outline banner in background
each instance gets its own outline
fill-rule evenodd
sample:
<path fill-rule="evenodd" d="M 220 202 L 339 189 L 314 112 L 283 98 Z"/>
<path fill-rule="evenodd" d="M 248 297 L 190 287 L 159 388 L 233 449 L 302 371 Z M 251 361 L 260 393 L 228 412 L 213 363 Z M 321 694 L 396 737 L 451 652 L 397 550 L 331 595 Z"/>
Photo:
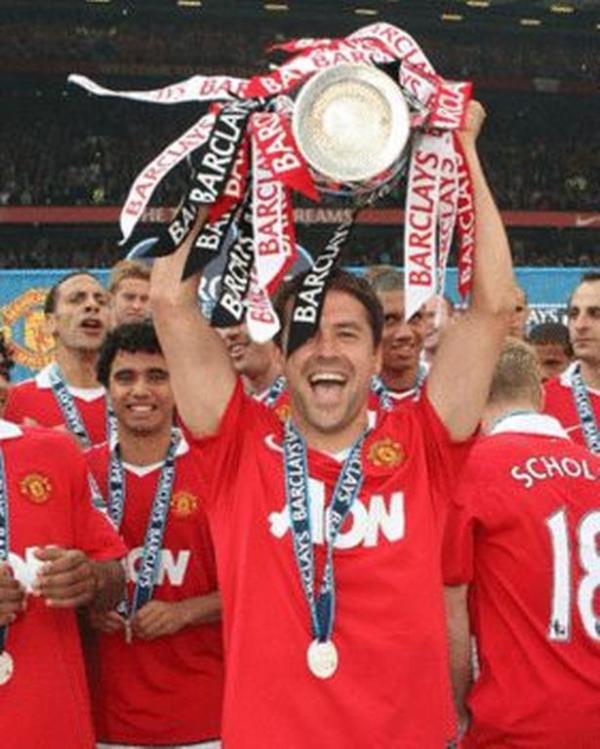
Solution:
<path fill-rule="evenodd" d="M 0 328 L 13 349 L 16 365 L 12 373 L 13 382 L 28 378 L 52 359 L 53 342 L 45 328 L 43 305 L 48 290 L 53 284 L 71 270 L 3 270 L 0 274 Z M 517 268 L 516 273 L 519 282 L 527 293 L 530 309 L 529 326 L 548 321 L 564 322 L 564 314 L 567 300 L 572 290 L 577 284 L 581 275 L 587 269 L 579 268 L 560 268 L 552 269 L 530 268 Z M 105 285 L 110 271 L 104 269 L 91 271 Z M 447 286 L 452 290 L 456 288 L 455 269 L 450 268 Z M 201 290 L 201 301 L 207 304 L 212 296 L 205 283 Z M 218 285 L 218 277 L 211 277 L 208 285 L 211 289 Z M 353 267 L 352 271 L 360 273 L 365 269 Z M 458 298 L 453 296 L 453 301 L 458 304 Z"/>

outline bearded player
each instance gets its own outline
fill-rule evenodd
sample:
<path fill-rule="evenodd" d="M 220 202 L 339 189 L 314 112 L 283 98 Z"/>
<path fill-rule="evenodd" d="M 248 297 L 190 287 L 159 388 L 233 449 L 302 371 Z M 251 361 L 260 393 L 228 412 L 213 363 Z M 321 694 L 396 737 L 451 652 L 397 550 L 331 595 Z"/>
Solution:
<path fill-rule="evenodd" d="M 569 301 L 567 313 L 569 334 L 575 360 L 560 376 L 549 381 L 545 387 L 545 411 L 559 419 L 574 441 L 586 445 L 593 453 L 600 454 L 600 272 L 591 272 L 583 275 L 579 284 L 574 291 Z"/>
<path fill-rule="evenodd" d="M 230 749 L 328 747 L 401 746 L 407 749 L 444 746 L 447 735 L 447 651 L 435 506 L 452 479 L 454 444 L 469 437 L 478 422 L 512 302 L 512 272 L 507 240 L 476 155 L 475 138 L 484 114 L 474 103 L 462 139 L 474 182 L 478 249 L 471 311 L 444 340 L 422 398 L 369 424 L 367 410 L 371 381 L 381 362 L 382 311 L 367 283 L 338 271 L 328 284 L 318 331 L 306 343 L 289 353 L 290 304 L 283 322 L 285 363 L 292 417 L 284 425 L 270 409 L 246 396 L 233 371 L 221 340 L 202 318 L 196 303 L 197 281 L 181 284 L 182 269 L 195 236 L 193 231 L 175 255 L 155 261 L 152 283 L 153 314 L 170 370 L 179 413 L 190 434 L 199 472 L 206 484 L 204 498 L 214 540 L 223 601 L 227 672 L 222 739 Z M 327 524 L 323 509 L 333 503 Z"/>

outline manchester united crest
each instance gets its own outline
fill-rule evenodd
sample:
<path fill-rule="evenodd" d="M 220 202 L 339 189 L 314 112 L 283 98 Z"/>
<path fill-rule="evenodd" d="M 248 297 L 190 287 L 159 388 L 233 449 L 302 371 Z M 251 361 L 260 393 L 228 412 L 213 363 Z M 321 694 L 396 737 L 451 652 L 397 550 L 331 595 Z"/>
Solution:
<path fill-rule="evenodd" d="M 393 440 L 389 437 L 384 438 L 372 443 L 368 449 L 367 458 L 370 463 L 377 467 L 394 467 L 403 463 L 406 457 L 404 449 L 401 444 Z"/>
<path fill-rule="evenodd" d="M 196 497 L 191 492 L 181 491 L 174 494 L 170 504 L 171 511 L 177 518 L 186 518 L 196 511 L 198 502 Z"/>
<path fill-rule="evenodd" d="M 31 288 L 12 300 L 5 306 L 0 309 L 2 320 L 2 328 L 6 340 L 10 342 L 12 352 L 16 363 L 29 369 L 38 370 L 42 368 L 51 361 L 54 347 L 54 342 L 53 338 L 46 329 L 45 317 L 43 307 L 47 294 L 47 288 Z"/>
<path fill-rule="evenodd" d="M 279 419 L 283 422 L 287 421 L 290 417 L 291 413 L 291 408 L 288 403 L 284 403 L 279 406 L 275 408 L 275 412 Z"/>
<path fill-rule="evenodd" d="M 50 497 L 52 490 L 52 484 L 49 478 L 39 473 L 31 473 L 22 478 L 19 483 L 19 487 L 21 492 L 27 499 L 36 504 L 41 504 L 46 502 Z"/>

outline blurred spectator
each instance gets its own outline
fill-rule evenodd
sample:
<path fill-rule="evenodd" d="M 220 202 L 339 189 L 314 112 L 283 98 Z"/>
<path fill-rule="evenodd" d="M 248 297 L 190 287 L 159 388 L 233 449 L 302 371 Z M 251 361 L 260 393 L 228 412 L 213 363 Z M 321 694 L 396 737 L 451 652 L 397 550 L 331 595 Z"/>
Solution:
<path fill-rule="evenodd" d="M 125 323 L 141 322 L 150 317 L 150 266 L 142 261 L 126 259 L 117 263 L 113 268 L 108 283 L 108 290 L 111 295 L 111 327 L 114 328 Z"/>
<path fill-rule="evenodd" d="M 526 292 L 520 285 L 515 284 L 515 304 L 513 312 L 510 318 L 508 336 L 522 340 L 526 339 L 526 332 L 527 322 L 529 315 L 529 307 Z"/>
<path fill-rule="evenodd" d="M 570 364 L 573 354 L 569 338 L 568 328 L 561 323 L 551 322 L 545 322 L 534 326 L 529 333 L 528 340 L 535 350 L 543 382 L 562 373 Z"/>

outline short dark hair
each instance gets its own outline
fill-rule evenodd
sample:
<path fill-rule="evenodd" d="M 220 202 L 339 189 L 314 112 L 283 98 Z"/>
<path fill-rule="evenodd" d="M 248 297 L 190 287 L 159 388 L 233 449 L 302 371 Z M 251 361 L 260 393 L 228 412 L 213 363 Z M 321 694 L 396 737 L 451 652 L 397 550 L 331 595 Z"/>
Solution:
<path fill-rule="evenodd" d="M 568 327 L 561 323 L 549 321 L 535 325 L 530 331 L 527 339 L 529 343 L 534 345 L 555 344 L 560 345 L 570 358 L 573 354 L 570 342 Z"/>
<path fill-rule="evenodd" d="M 149 321 L 129 323 L 122 324 L 113 329 L 107 336 L 101 348 L 96 368 L 97 380 L 108 389 L 111 369 L 114 359 L 121 350 L 130 353 L 141 352 L 151 354 L 162 354 L 162 349 L 153 324 Z"/>
<path fill-rule="evenodd" d="M 571 307 L 572 299 L 575 292 L 583 283 L 589 283 L 596 282 L 600 281 L 600 272 L 596 271 L 589 271 L 582 274 L 577 285 L 571 294 L 568 300 L 567 305 L 567 310 Z"/>
<path fill-rule="evenodd" d="M 366 310 L 375 348 L 380 344 L 382 336 L 384 317 L 382 306 L 370 285 L 365 279 L 354 274 L 340 269 L 334 269 L 326 281 L 326 294 L 330 291 L 340 291 L 346 293 L 356 299 Z M 290 311 L 289 302 L 296 297 L 301 288 L 306 275 L 311 272 L 310 270 L 296 276 L 279 287 L 274 299 L 274 307 L 280 321 L 281 329 L 275 339 L 278 346 L 282 349 L 283 332 L 286 328 Z"/>
<path fill-rule="evenodd" d="M 580 279 L 579 284 L 586 282 L 593 282 L 600 281 L 600 271 L 589 271 L 581 275 Z"/>
<path fill-rule="evenodd" d="M 58 293 L 62 285 L 71 278 L 79 276 L 87 276 L 100 283 L 98 279 L 90 272 L 86 270 L 76 270 L 68 273 L 58 279 L 48 292 L 44 304 L 44 314 L 46 315 L 54 313 L 55 311 L 58 298 Z"/>

